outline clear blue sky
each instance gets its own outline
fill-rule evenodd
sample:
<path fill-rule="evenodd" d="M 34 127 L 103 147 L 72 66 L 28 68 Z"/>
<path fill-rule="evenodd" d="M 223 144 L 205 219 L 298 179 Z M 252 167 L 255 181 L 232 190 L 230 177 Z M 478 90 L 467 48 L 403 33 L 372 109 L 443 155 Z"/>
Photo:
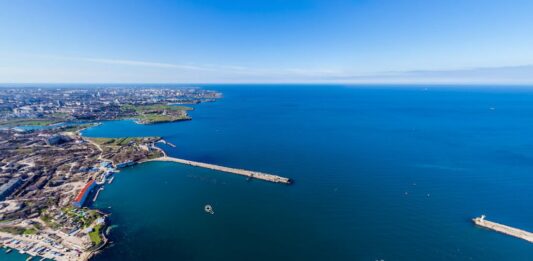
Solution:
<path fill-rule="evenodd" d="M 293 82 L 496 82 L 533 83 L 533 0 L 360 0 L 347 1 L 327 0 L 291 1 L 274 0 L 102 1 L 63 1 L 59 0 L 11 1 L 0 1 L 0 82 Z"/>

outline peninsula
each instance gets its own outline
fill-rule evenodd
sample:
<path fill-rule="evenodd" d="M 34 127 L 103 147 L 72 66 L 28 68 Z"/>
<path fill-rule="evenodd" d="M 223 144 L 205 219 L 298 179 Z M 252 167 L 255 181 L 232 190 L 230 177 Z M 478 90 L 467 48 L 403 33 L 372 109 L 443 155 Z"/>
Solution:
<path fill-rule="evenodd" d="M 149 124 L 169 122 L 188 120 L 191 120 L 191 116 L 190 118 L 186 112 L 194 109 L 190 107 L 170 105 L 156 104 L 154 105 L 126 105 L 120 107 L 122 113 L 123 113 L 137 119 L 137 123 L 142 124 Z"/>

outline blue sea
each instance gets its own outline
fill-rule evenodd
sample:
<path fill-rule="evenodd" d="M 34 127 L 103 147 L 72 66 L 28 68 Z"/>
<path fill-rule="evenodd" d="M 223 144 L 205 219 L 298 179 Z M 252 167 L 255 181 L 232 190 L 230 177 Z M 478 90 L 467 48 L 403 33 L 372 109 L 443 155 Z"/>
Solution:
<path fill-rule="evenodd" d="M 474 226 L 471 219 L 484 213 L 490 220 L 533 231 L 533 87 L 493 86 L 376 86 L 228 85 L 203 87 L 221 91 L 225 96 L 216 102 L 195 105 L 192 121 L 140 126 L 131 121 L 110 121 L 82 133 L 91 137 L 162 136 L 177 147 L 162 147 L 172 156 L 193 160 L 277 174 L 295 179 L 295 183 L 289 186 L 258 181 L 224 173 L 166 162 L 153 162 L 130 167 L 117 174 L 113 183 L 106 186 L 94 206 L 112 214 L 109 220 L 113 226 L 108 237 L 114 242 L 93 260 L 99 260 L 424 260 L 533 260 L 533 245 L 525 241 Z M 215 215 L 204 213 L 205 204 L 213 205 Z"/>

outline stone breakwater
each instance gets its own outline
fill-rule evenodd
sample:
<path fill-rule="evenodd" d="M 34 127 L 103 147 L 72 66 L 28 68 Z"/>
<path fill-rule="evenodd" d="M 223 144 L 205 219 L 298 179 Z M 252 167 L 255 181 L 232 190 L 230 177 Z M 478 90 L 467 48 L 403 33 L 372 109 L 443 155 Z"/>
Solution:
<path fill-rule="evenodd" d="M 227 167 L 211 164 L 193 161 L 170 157 L 165 156 L 160 158 L 145 160 L 141 162 L 156 161 L 166 161 L 179 163 L 197 167 L 205 168 L 239 175 L 246 176 L 250 178 L 258 179 L 262 180 L 276 183 L 291 184 L 291 179 L 271 174 L 253 171 L 241 169 Z"/>
<path fill-rule="evenodd" d="M 511 227 L 497 223 L 486 220 L 484 214 L 480 217 L 474 218 L 473 221 L 476 225 L 492 230 L 505 234 L 519 238 L 527 241 L 533 243 L 533 233 L 519 229 Z"/>

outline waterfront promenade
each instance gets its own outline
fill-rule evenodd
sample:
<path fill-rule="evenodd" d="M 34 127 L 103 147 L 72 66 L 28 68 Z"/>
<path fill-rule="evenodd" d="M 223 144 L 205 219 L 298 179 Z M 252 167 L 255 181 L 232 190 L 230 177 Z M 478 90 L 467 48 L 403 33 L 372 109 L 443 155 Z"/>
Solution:
<path fill-rule="evenodd" d="M 473 219 L 474 223 L 479 226 L 492 230 L 505 234 L 519 238 L 527 241 L 533 243 L 533 233 L 519 229 L 511 227 L 490 221 L 486 220 L 484 215 L 480 216 L 482 217 L 477 217 Z"/>
<path fill-rule="evenodd" d="M 291 180 L 288 178 L 266 173 L 259 172 L 241 169 L 227 167 L 211 164 L 193 161 L 176 158 L 172 157 L 165 156 L 158 158 L 145 160 L 141 162 L 156 161 L 165 161 L 174 162 L 187 165 L 204 168 L 245 176 L 266 181 L 277 183 L 290 184 Z"/>

